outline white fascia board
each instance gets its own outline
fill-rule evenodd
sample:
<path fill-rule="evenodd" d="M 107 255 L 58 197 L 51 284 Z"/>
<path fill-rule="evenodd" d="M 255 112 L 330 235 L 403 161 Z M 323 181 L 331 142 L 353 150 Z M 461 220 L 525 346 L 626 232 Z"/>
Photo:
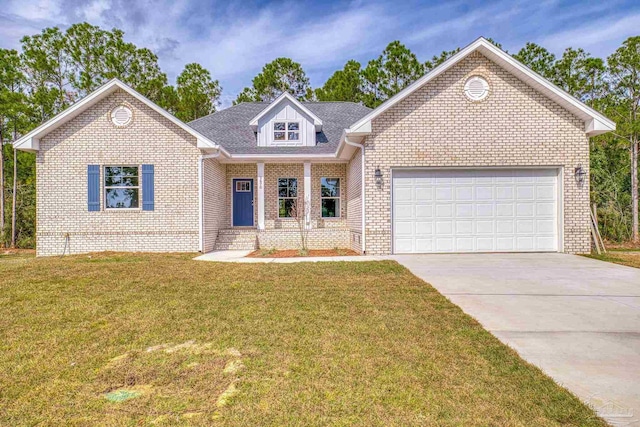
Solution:
<path fill-rule="evenodd" d="M 585 131 L 589 137 L 595 136 L 606 133 L 612 131 L 616 129 L 615 122 L 612 129 L 608 123 L 603 123 L 603 122 L 595 118 L 585 123 Z"/>
<path fill-rule="evenodd" d="M 473 52 L 478 50 L 490 59 L 502 66 L 522 81 L 549 97 L 569 111 L 584 119 L 587 129 L 591 120 L 597 120 L 602 127 L 600 133 L 615 130 L 616 126 L 614 122 L 556 86 L 515 59 L 482 37 L 475 41 L 422 77 L 386 101 L 350 127 L 346 132 L 350 135 L 359 135 L 367 126 L 371 127 L 371 121 L 407 97 L 412 93 L 449 69 Z"/>
<path fill-rule="evenodd" d="M 282 101 L 286 99 L 291 102 L 298 108 L 313 119 L 316 132 L 320 132 L 322 129 L 322 120 L 316 115 L 312 112 L 299 101 L 287 92 L 283 92 L 277 99 L 272 102 L 256 116 L 251 120 L 249 124 L 254 127 L 254 128 L 258 126 L 258 121 L 265 115 L 274 108 Z"/>
<path fill-rule="evenodd" d="M 220 146 L 195 130 L 159 106 L 130 87 L 117 79 L 112 79 L 96 90 L 57 115 L 17 140 L 13 144 L 16 149 L 28 151 L 36 151 L 40 148 L 34 148 L 33 139 L 37 141 L 43 136 L 77 116 L 88 108 L 110 95 L 118 89 L 121 89 L 148 106 L 196 138 L 198 148 L 208 149 L 219 149 Z"/>

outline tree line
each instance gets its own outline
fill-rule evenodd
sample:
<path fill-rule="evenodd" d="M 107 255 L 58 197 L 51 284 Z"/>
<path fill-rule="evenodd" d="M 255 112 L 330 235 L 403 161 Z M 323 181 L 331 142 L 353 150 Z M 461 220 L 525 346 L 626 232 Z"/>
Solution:
<path fill-rule="evenodd" d="M 187 64 L 172 86 L 160 68 L 157 56 L 150 50 L 124 41 L 124 33 L 117 29 L 109 31 L 82 22 L 62 31 L 57 28 L 47 28 L 37 35 L 23 37 L 20 52 L 0 48 L 0 144 L 3 148 L 0 162 L 0 246 L 33 247 L 35 232 L 35 160 L 33 154 L 14 151 L 9 142 L 57 114 L 110 79 L 117 77 L 185 122 L 216 112 L 223 89 L 207 70 L 197 63 Z M 602 234 L 611 241 L 638 240 L 638 149 L 640 129 L 640 36 L 627 38 L 618 49 L 605 59 L 594 57 L 581 49 L 567 48 L 559 58 L 540 45 L 529 43 L 512 56 L 574 96 L 617 122 L 617 132 L 591 138 L 591 200 L 599 205 L 598 213 Z M 277 58 L 265 66 L 239 94 L 234 102 L 271 102 L 285 90 L 301 101 L 355 101 L 373 109 L 461 50 L 444 51 L 423 62 L 400 41 L 392 41 L 380 54 L 363 65 L 354 60 L 347 61 L 343 68 L 334 72 L 321 87 L 313 89 L 302 65 L 289 58 Z"/>

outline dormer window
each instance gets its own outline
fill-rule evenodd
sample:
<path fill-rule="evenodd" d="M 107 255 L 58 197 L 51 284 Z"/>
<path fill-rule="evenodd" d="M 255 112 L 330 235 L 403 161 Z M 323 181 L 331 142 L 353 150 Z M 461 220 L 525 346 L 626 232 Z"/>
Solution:
<path fill-rule="evenodd" d="M 274 123 L 274 141 L 280 141 L 284 142 L 289 141 L 298 142 L 300 139 L 300 123 L 296 121 L 294 122 L 279 121 Z"/>

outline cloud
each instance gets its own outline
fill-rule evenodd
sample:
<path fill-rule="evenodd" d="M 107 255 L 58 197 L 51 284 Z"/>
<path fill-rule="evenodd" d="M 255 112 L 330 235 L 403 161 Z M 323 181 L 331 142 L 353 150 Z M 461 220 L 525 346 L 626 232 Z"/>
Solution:
<path fill-rule="evenodd" d="M 609 56 L 626 38 L 640 34 L 640 13 L 635 13 L 622 16 L 608 17 L 587 23 L 577 28 L 558 32 L 542 39 L 541 44 L 552 51 L 561 52 L 570 45 L 573 47 L 580 47 L 586 50 L 595 56 Z"/>
<path fill-rule="evenodd" d="M 391 40 L 401 40 L 423 61 L 442 51 L 464 46 L 481 35 L 494 38 L 510 51 L 516 51 L 528 41 L 534 41 L 559 54 L 568 46 L 583 47 L 595 55 L 607 56 L 628 36 L 638 32 L 636 23 L 640 21 L 640 4 L 635 0 L 611 0 L 607 2 L 576 3 L 577 0 L 547 0 L 539 2 L 524 0 L 499 0 L 495 2 L 476 0 L 437 1 L 405 0 L 364 0 L 316 2 L 309 0 L 274 2 L 255 0 L 232 2 L 211 0 L 0 0 L 0 46 L 18 48 L 21 36 L 36 33 L 49 26 L 67 27 L 74 23 L 85 21 L 109 29 L 116 27 L 124 31 L 126 40 L 151 49 L 159 56 L 160 65 L 172 82 L 188 62 L 197 62 L 208 68 L 223 87 L 223 102 L 226 106 L 269 61 L 281 56 L 289 57 L 301 63 L 314 86 L 319 86 L 350 58 L 365 63 L 378 55 Z"/>

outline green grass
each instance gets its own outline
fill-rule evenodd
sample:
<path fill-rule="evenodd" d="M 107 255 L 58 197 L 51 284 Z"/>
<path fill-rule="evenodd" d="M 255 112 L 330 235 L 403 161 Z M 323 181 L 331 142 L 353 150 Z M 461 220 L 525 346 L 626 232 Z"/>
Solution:
<path fill-rule="evenodd" d="M 604 253 L 599 255 L 595 253 L 590 254 L 592 255 L 587 255 L 588 257 L 600 260 L 619 264 L 637 268 L 640 268 L 640 251 L 637 249 L 633 250 L 627 249 L 617 249 L 613 250 L 609 250 L 605 255 Z"/>
<path fill-rule="evenodd" d="M 588 407 L 500 342 L 431 287 L 394 262 L 274 264 L 227 264 L 191 261 L 191 255 L 103 254 L 62 258 L 0 257 L 0 425 L 171 425 L 294 426 L 555 425 L 596 426 L 605 424 Z"/>

